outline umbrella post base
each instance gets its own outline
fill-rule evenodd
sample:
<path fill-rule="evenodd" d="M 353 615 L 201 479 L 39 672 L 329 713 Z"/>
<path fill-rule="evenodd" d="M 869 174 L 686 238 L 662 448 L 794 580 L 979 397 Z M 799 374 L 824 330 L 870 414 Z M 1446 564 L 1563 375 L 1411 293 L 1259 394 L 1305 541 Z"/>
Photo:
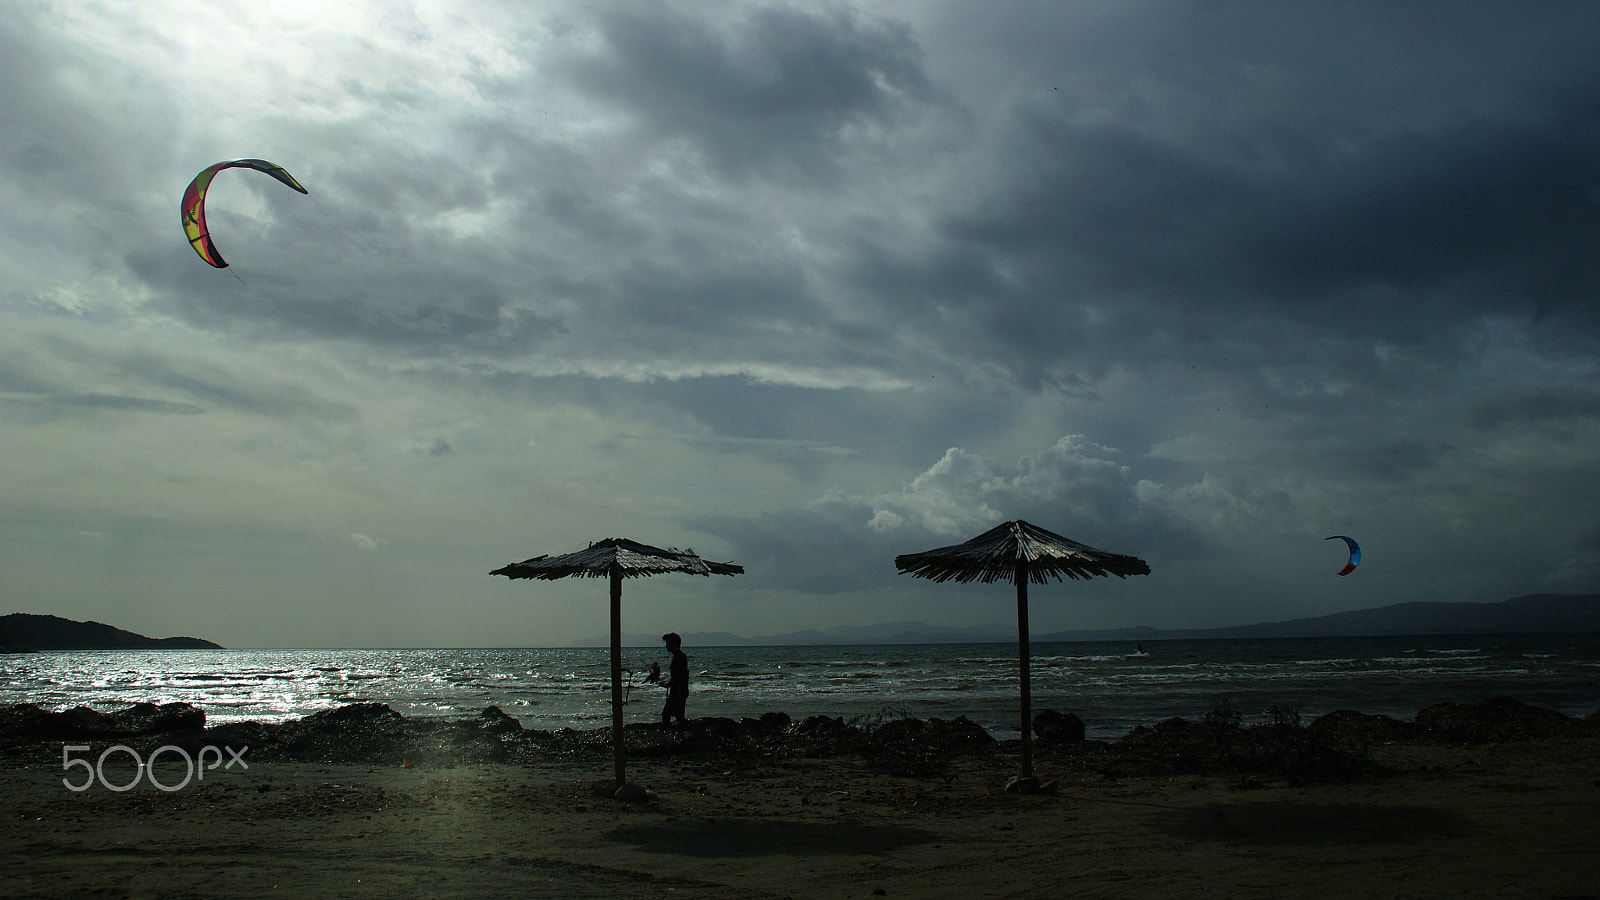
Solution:
<path fill-rule="evenodd" d="M 613 799 L 629 803 L 646 802 L 655 799 L 654 795 L 639 785 L 629 782 L 624 782 L 616 788 L 613 794 Z"/>
<path fill-rule="evenodd" d="M 1057 785 L 1055 781 L 1042 782 L 1039 778 L 1029 775 L 1018 775 L 1008 781 L 1004 789 L 1006 793 L 1029 794 L 1054 793 Z"/>

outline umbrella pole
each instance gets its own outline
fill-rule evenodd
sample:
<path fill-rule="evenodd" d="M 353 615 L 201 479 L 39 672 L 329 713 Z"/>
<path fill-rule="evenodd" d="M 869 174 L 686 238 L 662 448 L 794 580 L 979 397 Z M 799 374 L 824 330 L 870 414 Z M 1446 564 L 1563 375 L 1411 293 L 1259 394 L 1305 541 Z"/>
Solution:
<path fill-rule="evenodd" d="M 621 609 L 622 579 L 620 566 L 614 562 L 610 569 L 610 602 L 612 725 L 615 782 L 619 788 L 625 783 L 625 756 L 623 732 L 624 710 L 622 700 L 621 671 Z"/>
<path fill-rule="evenodd" d="M 1020 714 L 1022 777 L 1033 777 L 1031 738 L 1031 680 L 1027 589 L 1028 579 L 1028 570 L 1025 562 L 1017 565 L 1016 573 L 1020 690 Z"/>

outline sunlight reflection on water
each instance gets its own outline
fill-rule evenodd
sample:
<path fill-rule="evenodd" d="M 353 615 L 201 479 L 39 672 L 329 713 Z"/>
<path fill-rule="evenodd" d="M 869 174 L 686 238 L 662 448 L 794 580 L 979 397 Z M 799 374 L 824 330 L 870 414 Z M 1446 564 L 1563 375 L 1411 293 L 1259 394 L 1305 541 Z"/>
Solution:
<path fill-rule="evenodd" d="M 1100 642 L 1035 645 L 1032 660 L 1033 708 L 1075 711 L 1087 721 L 1091 738 L 1117 738 L 1134 725 L 1177 716 L 1197 719 L 1225 700 L 1249 721 L 1263 719 L 1272 707 L 1298 709 L 1305 720 L 1341 707 L 1408 718 L 1425 705 L 1506 695 L 1581 717 L 1595 711 L 1600 699 L 1600 638 L 1534 636 L 1436 637 L 1147 642 L 1148 655 L 1136 655 L 1131 644 Z M 609 722 L 609 652 L 601 648 L 572 649 L 358 650 L 244 650 L 56 652 L 0 657 L 0 704 L 31 702 L 54 710 L 84 704 L 105 708 L 136 701 L 193 703 L 204 708 L 210 721 L 279 721 L 356 701 L 383 701 L 407 716 L 463 715 L 493 704 L 518 717 L 527 728 L 600 727 Z M 943 645 L 691 648 L 691 714 L 742 717 L 778 709 L 794 716 L 972 718 L 999 736 L 1016 735 L 1017 661 L 1011 645 Z M 641 681 L 652 660 L 665 662 L 657 648 L 625 649 L 630 721 L 653 721 L 664 693 Z"/>

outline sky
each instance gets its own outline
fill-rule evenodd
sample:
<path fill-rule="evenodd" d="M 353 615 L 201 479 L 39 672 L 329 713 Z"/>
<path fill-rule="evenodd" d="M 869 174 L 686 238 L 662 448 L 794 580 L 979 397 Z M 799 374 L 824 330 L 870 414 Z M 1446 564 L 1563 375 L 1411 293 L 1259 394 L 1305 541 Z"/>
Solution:
<path fill-rule="evenodd" d="M 1015 621 L 1009 586 L 939 584 L 896 574 L 894 556 L 957 543 L 1013 518 L 1149 563 L 1151 575 L 1034 587 L 1032 630 L 1232 626 L 1419 601 L 1496 601 L 1523 594 L 1600 592 L 1600 5 L 1583 3 L 892 2 L 775 4 L 735 2 L 18 2 L 0 16 L 0 613 L 44 613 L 244 647 L 561 646 L 607 633 L 604 581 L 514 582 L 487 573 L 505 564 L 618 536 L 744 565 L 738 578 L 668 575 L 625 584 L 627 633 L 725 631 L 750 636 L 910 620 L 951 627 Z M 209 268 L 185 242 L 176 207 L 201 168 L 243 156 L 272 160 L 310 190 L 302 196 L 255 170 L 224 170 L 206 200 L 212 235 L 230 268 Z M 1338 578 L 1346 552 L 1336 533 L 1362 542 L 1362 567 Z"/>

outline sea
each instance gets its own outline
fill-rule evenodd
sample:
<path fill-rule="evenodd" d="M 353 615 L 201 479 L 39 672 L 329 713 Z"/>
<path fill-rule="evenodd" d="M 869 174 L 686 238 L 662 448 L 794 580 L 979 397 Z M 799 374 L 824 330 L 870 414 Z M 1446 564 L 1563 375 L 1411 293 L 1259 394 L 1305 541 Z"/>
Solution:
<path fill-rule="evenodd" d="M 1031 654 L 1032 709 L 1075 713 L 1085 721 L 1090 739 L 1115 740 L 1136 726 L 1175 717 L 1237 716 L 1244 724 L 1287 719 L 1305 722 L 1333 710 L 1350 709 L 1408 719 L 1425 706 L 1506 696 L 1582 718 L 1600 711 L 1600 635 L 1438 636 L 1034 643 Z M 534 730 L 593 729 L 610 725 L 609 649 L 603 648 L 539 649 L 347 649 L 62 651 L 0 656 L 0 706 L 29 702 L 54 711 L 83 705 L 109 712 L 131 702 L 187 702 L 202 708 L 212 724 L 243 720 L 279 722 L 356 702 L 381 701 L 408 717 L 468 717 L 494 705 Z M 796 720 L 822 714 L 866 725 L 897 718 L 969 718 L 1002 739 L 1018 736 L 1019 670 L 1015 644 L 980 644 L 688 647 L 691 673 L 690 716 L 749 717 L 780 710 Z M 623 649 L 627 722 L 657 721 L 665 691 L 644 681 L 653 661 L 666 670 L 667 654 L 660 647 Z"/>

